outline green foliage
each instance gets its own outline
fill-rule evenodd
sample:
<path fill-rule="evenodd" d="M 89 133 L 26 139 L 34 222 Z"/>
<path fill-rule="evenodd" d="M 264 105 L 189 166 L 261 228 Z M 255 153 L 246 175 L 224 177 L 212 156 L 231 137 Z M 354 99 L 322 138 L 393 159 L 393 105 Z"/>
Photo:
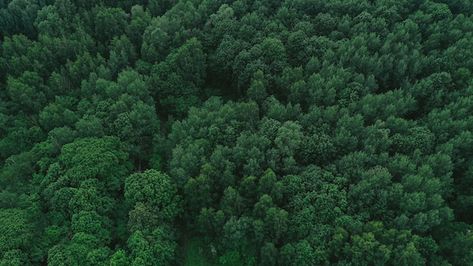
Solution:
<path fill-rule="evenodd" d="M 148 170 L 143 173 L 139 173 L 133 174 L 126 179 L 125 184 L 125 200 L 132 206 L 142 202 L 145 206 L 149 206 L 157 214 L 159 219 L 165 222 L 170 222 L 180 213 L 180 201 L 176 187 L 168 175 L 159 172 L 155 170 Z"/>
<path fill-rule="evenodd" d="M 466 0 L 366 1 L 274 0 L 238 1 L 203 0 L 97 1 L 75 0 L 0 0 L 0 265 L 271 265 L 471 265 L 473 260 L 473 49 L 473 4 Z"/>
<path fill-rule="evenodd" d="M 19 249 L 27 247 L 30 241 L 32 241 L 33 235 L 33 226 L 32 221 L 29 221 L 28 214 L 25 210 L 14 208 L 8 209 L 6 208 L 1 210 L 0 215 L 0 221 L 2 225 L 0 231 L 1 238 L 0 239 L 1 246 L 0 247 L 0 252 L 3 254 L 7 252 L 7 251 Z"/>
<path fill-rule="evenodd" d="M 184 247 L 185 248 L 184 253 L 184 261 L 183 265 L 188 266 L 212 266 L 217 264 L 208 258 L 208 253 L 210 253 L 210 247 L 206 245 L 204 241 L 198 238 L 188 240 Z"/>
<path fill-rule="evenodd" d="M 101 139 L 93 138 L 80 139 L 63 147 L 59 160 L 60 164 L 67 170 L 64 173 L 72 183 L 77 183 L 90 178 L 95 178 L 106 181 L 113 186 L 106 188 L 111 190 L 119 188 L 123 183 L 123 176 L 128 172 L 128 163 L 126 163 L 128 156 L 125 152 L 121 151 L 121 144 L 116 138 L 106 137 Z"/>
<path fill-rule="evenodd" d="M 162 62 L 154 65 L 150 79 L 150 87 L 153 88 L 153 94 L 159 101 L 163 113 L 168 113 L 181 115 L 185 114 L 190 107 L 196 105 L 199 101 L 200 96 L 198 89 L 202 86 L 205 76 L 205 55 L 202 49 L 201 43 L 196 39 L 192 38 L 183 45 L 175 50 L 165 58 L 167 59 Z"/>

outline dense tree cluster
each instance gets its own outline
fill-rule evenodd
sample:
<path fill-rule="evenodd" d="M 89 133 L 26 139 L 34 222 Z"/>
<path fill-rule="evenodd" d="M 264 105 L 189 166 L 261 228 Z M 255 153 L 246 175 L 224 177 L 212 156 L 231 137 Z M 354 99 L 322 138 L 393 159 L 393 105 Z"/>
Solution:
<path fill-rule="evenodd" d="M 266 266 L 355 265 L 472 265 L 473 254 L 473 2 L 466 0 L 234 0 L 130 0 L 126 1 L 44 0 L 0 0 L 0 265 L 262 265 Z"/>

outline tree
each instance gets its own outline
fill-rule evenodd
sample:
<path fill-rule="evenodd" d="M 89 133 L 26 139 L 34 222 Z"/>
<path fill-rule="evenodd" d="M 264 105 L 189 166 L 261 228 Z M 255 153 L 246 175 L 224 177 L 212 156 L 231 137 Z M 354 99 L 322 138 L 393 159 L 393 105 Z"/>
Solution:
<path fill-rule="evenodd" d="M 261 256 L 261 265 L 270 266 L 272 265 L 276 265 L 277 262 L 278 252 L 277 248 L 275 247 L 273 243 L 266 243 L 261 249 L 261 253 L 260 258 Z"/>
<path fill-rule="evenodd" d="M 23 111 L 29 114 L 36 113 L 41 109 L 44 104 L 45 100 L 45 96 L 42 90 L 44 90 L 44 86 L 42 86 L 42 80 L 37 73 L 33 72 L 25 71 L 19 79 L 16 79 L 11 77 L 7 79 L 7 92 L 15 109 L 13 110 Z"/>
<path fill-rule="evenodd" d="M 143 7 L 138 5 L 136 5 L 131 8 L 131 22 L 127 25 L 126 32 L 130 40 L 136 48 L 141 47 L 142 41 L 142 37 L 144 32 L 151 22 L 151 17 L 149 13 L 145 11 Z"/>
<path fill-rule="evenodd" d="M 64 174 L 71 178 L 72 184 L 76 184 L 83 180 L 91 178 L 96 178 L 107 183 L 109 187 L 106 189 L 112 191 L 120 189 L 124 175 L 128 172 L 129 166 L 126 162 L 128 155 L 122 149 L 120 141 L 112 137 L 105 137 L 103 138 L 90 138 L 80 139 L 63 147 L 59 159 L 60 164 L 66 169 Z"/>
<path fill-rule="evenodd" d="M 170 177 L 155 170 L 148 170 L 142 173 L 133 174 L 128 177 L 125 182 L 125 198 L 130 205 L 141 203 L 151 207 L 161 221 L 166 222 L 172 222 L 177 215 L 181 212 L 180 205 L 180 201 L 175 184 L 172 181 Z"/>
<path fill-rule="evenodd" d="M 106 42 L 110 41 L 113 37 L 118 36 L 124 33 L 127 23 L 127 15 L 123 10 L 118 8 L 114 8 L 96 7 L 94 21 L 95 28 L 94 29 L 96 38 L 102 42 Z"/>
<path fill-rule="evenodd" d="M 154 89 L 153 94 L 155 97 L 159 97 L 159 101 L 165 113 L 181 115 L 185 113 L 189 107 L 198 103 L 201 93 L 199 89 L 205 79 L 206 57 L 201 44 L 196 38 L 192 38 L 183 45 L 167 56 L 165 61 L 154 66 L 152 72 L 150 80 L 150 87 Z"/>
<path fill-rule="evenodd" d="M 5 208 L 0 211 L 0 219 L 2 226 L 0 230 L 1 234 L 0 243 L 0 252 L 5 255 L 8 251 L 12 251 L 16 250 L 23 249 L 28 246 L 28 243 L 33 240 L 33 225 L 31 221 L 29 221 L 28 213 L 24 210 L 13 208 L 9 209 Z"/>
<path fill-rule="evenodd" d="M 250 86 L 247 92 L 248 98 L 260 103 L 265 99 L 267 95 L 265 86 L 264 75 L 262 71 L 257 71 L 254 76 Z"/>
<path fill-rule="evenodd" d="M 464 0 L 436 1 L 336 1 L 302 0 L 290 1 L 140 0 L 132 1 L 40 0 L 0 0 L 0 265 L 331 265 L 470 265 L 473 260 L 473 150 L 473 2 Z"/>

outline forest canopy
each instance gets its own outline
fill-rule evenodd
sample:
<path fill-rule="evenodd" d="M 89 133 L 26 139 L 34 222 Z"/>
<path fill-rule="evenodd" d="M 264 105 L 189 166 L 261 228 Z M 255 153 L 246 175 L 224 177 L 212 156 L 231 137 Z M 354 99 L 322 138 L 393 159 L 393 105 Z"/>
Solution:
<path fill-rule="evenodd" d="M 473 2 L 469 0 L 181 0 L 0 0 L 0 266 L 29 265 L 80 265 L 141 266 L 168 265 L 277 266 L 347 265 L 473 265 Z"/>

